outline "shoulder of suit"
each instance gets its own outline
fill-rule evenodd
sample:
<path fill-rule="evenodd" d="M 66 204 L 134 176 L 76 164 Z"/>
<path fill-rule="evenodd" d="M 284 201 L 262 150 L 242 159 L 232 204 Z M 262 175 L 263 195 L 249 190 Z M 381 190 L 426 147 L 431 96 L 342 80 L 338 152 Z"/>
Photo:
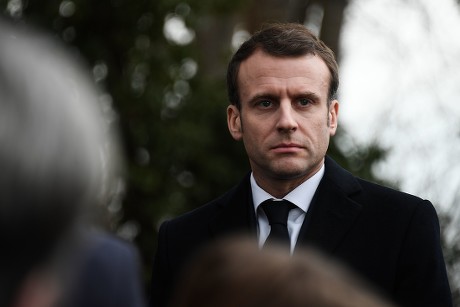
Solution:
<path fill-rule="evenodd" d="M 424 202 L 425 200 L 415 195 L 405 192 L 399 190 L 395 188 L 387 186 L 377 183 L 369 181 L 360 178 L 356 178 L 362 187 L 364 192 L 371 193 L 377 197 L 383 200 L 388 199 L 386 200 L 398 199 L 405 202 L 414 203 Z"/>
<path fill-rule="evenodd" d="M 220 212 L 221 209 L 229 204 L 235 197 L 239 197 L 243 194 L 247 194 L 250 188 L 249 179 L 249 173 L 237 184 L 223 194 L 208 202 L 191 210 L 180 215 L 168 221 L 174 224 L 176 222 L 182 223 L 188 220 L 191 220 L 195 221 L 202 218 L 206 220 L 213 217 Z"/>
<path fill-rule="evenodd" d="M 352 198 L 366 199 L 368 201 L 372 200 L 378 203 L 397 203 L 416 204 L 425 202 L 430 203 L 425 201 L 419 197 L 396 189 L 396 188 L 391 187 L 357 177 L 337 164 L 333 159 L 326 157 L 326 166 L 325 179 L 330 183 L 334 184 L 347 195 Z"/>

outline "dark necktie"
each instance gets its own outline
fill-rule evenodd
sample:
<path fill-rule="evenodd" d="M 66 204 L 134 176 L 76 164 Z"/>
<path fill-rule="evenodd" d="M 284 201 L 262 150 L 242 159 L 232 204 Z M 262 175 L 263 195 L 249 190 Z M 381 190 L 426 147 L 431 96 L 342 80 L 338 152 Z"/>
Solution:
<path fill-rule="evenodd" d="M 290 246 L 290 239 L 287 227 L 287 222 L 289 211 L 296 206 L 290 202 L 286 200 L 274 201 L 276 200 L 267 200 L 260 204 L 268 219 L 271 229 L 268 237 L 264 245 L 273 243 L 284 244 Z"/>

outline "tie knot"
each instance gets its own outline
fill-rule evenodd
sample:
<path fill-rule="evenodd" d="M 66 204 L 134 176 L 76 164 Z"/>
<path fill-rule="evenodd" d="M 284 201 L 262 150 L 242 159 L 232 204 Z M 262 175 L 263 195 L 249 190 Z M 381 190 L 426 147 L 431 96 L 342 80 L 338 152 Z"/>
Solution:
<path fill-rule="evenodd" d="M 280 224 L 286 226 L 289 213 L 289 211 L 296 206 L 290 202 L 286 200 L 274 200 L 270 199 L 263 202 L 261 206 L 265 213 L 271 226 L 275 224 Z"/>

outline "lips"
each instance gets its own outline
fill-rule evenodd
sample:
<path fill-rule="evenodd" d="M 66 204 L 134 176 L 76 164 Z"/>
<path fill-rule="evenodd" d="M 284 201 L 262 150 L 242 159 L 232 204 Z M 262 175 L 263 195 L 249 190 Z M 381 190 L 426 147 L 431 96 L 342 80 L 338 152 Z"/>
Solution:
<path fill-rule="evenodd" d="M 303 149 L 304 148 L 300 145 L 295 143 L 281 143 L 274 146 L 273 146 L 271 150 L 275 152 L 282 153 L 292 153 L 297 152 Z"/>

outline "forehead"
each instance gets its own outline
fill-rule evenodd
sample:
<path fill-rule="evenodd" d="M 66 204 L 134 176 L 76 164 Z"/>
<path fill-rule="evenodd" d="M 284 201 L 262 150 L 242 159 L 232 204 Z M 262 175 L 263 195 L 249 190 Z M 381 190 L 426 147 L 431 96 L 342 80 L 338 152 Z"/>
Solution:
<path fill-rule="evenodd" d="M 254 54 L 241 63 L 238 75 L 238 84 L 241 95 L 248 95 L 251 91 L 264 89 L 268 90 L 285 89 L 296 89 L 313 92 L 322 97 L 327 97 L 330 80 L 330 73 L 324 61 L 318 56 L 311 54 L 293 57 L 278 57 L 272 56 L 258 49 Z"/>

